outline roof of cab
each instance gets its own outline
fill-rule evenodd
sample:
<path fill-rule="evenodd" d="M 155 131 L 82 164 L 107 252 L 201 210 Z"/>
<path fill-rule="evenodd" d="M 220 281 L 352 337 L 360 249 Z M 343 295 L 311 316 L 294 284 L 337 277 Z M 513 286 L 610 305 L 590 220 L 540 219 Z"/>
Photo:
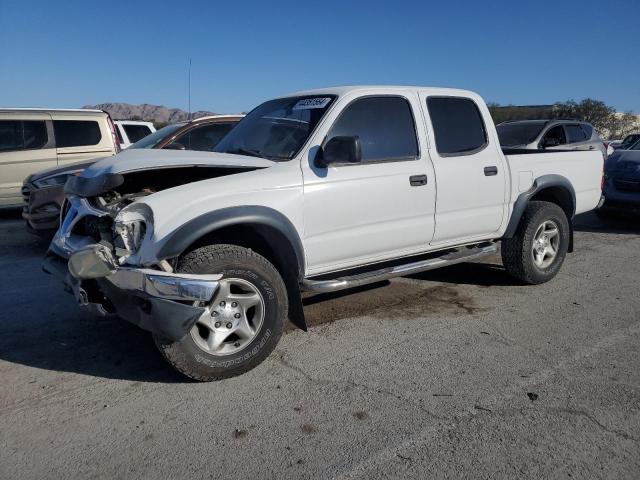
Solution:
<path fill-rule="evenodd" d="M 415 92 L 418 91 L 430 95 L 465 96 L 479 96 L 476 92 L 460 89 L 440 87 L 406 86 L 398 85 L 355 85 L 351 86 L 339 86 L 301 91 L 290 93 L 279 98 L 298 96 L 317 95 L 335 95 L 339 96 L 354 92 L 364 93 L 371 92 L 382 92 L 388 89 L 390 92 L 409 91 Z"/>

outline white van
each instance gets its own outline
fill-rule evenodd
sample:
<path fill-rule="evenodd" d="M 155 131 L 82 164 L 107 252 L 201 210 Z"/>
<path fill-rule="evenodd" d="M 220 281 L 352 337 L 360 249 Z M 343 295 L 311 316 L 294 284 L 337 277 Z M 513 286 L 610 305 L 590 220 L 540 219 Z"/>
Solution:
<path fill-rule="evenodd" d="M 21 190 L 25 178 L 35 172 L 48 168 L 115 154 L 120 150 L 114 125 L 107 113 L 100 110 L 57 110 L 13 108 L 0 110 L 0 207 L 19 207 L 23 205 Z"/>

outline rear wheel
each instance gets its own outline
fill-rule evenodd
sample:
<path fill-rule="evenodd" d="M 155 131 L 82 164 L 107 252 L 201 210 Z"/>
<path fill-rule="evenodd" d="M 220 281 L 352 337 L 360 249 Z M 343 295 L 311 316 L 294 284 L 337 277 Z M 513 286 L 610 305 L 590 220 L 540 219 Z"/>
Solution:
<path fill-rule="evenodd" d="M 556 275 L 564 261 L 568 247 L 570 231 L 567 217 L 564 211 L 556 204 L 542 201 L 532 201 L 527 207 L 514 236 L 503 240 L 501 250 L 503 263 L 508 273 L 514 277 L 528 284 L 539 284 L 549 281 Z"/>
<path fill-rule="evenodd" d="M 177 270 L 182 273 L 201 274 L 221 273 L 223 277 L 211 302 L 197 305 L 205 308 L 205 314 L 198 319 L 188 335 L 177 341 L 171 341 L 154 335 L 157 346 L 167 361 L 178 371 L 191 378 L 201 381 L 212 381 L 241 374 L 258 365 L 272 352 L 281 336 L 288 308 L 288 301 L 285 287 L 281 277 L 275 267 L 263 257 L 248 249 L 231 245 L 215 245 L 200 248 L 186 255 L 181 261 Z"/>

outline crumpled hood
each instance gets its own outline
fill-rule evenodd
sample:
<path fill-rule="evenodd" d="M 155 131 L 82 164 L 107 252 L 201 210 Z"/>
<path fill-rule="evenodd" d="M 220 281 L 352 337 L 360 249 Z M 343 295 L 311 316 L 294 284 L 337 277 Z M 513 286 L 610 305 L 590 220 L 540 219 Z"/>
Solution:
<path fill-rule="evenodd" d="M 101 158 L 96 159 L 86 160 L 72 163 L 66 163 L 62 165 L 49 168 L 38 171 L 30 175 L 25 181 L 28 182 L 36 181 L 45 177 L 70 173 L 84 170 Z M 100 157 L 104 159 L 108 157 Z"/>
<path fill-rule="evenodd" d="M 265 168 L 273 166 L 275 162 L 267 159 L 255 157 L 231 154 L 195 151 L 187 151 L 163 149 L 128 149 L 116 155 L 102 159 L 83 171 L 82 177 L 91 178 L 106 174 L 117 174 L 135 171 L 171 167 L 197 166 L 244 168 Z"/>
<path fill-rule="evenodd" d="M 605 173 L 608 175 L 623 176 L 629 178 L 640 178 L 640 150 L 617 150 L 615 153 L 608 157 L 605 166 Z"/>

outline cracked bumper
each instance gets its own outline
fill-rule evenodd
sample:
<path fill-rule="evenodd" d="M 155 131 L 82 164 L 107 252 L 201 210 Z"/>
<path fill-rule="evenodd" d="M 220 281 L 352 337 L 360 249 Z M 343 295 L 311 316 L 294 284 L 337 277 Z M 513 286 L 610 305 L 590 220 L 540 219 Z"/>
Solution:
<path fill-rule="evenodd" d="M 59 278 L 76 298 L 82 308 L 101 315 L 115 313 L 142 328 L 173 340 L 178 340 L 188 333 L 197 319 L 204 313 L 205 309 L 193 303 L 210 301 L 217 289 L 221 275 L 200 275 L 176 274 L 150 269 L 118 266 L 110 251 L 101 245 L 90 245 L 71 255 L 68 261 L 52 252 L 48 253 L 43 262 L 43 270 Z"/>

